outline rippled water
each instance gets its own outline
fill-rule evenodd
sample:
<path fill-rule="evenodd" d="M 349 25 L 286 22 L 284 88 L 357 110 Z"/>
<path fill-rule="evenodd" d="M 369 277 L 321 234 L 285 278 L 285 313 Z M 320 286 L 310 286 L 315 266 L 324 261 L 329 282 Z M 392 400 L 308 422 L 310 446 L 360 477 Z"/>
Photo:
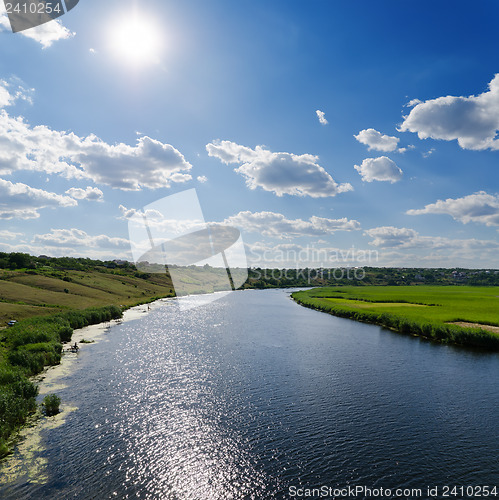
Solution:
<path fill-rule="evenodd" d="M 357 485 L 389 488 L 452 484 L 499 484 L 498 459 L 499 355 L 430 344 L 413 337 L 401 336 L 375 326 L 361 324 L 309 310 L 293 303 L 285 290 L 239 291 L 211 304 L 182 312 L 172 300 L 139 320 L 112 327 L 100 343 L 86 346 L 78 355 L 77 369 L 64 380 L 68 387 L 58 392 L 64 401 L 79 409 L 68 414 L 64 425 L 44 432 L 45 449 L 39 455 L 48 461 L 46 484 L 38 484 L 26 476 L 0 488 L 0 498 L 77 499 L 137 498 L 148 499 L 243 499 L 290 498 L 289 486 L 309 487 Z"/>

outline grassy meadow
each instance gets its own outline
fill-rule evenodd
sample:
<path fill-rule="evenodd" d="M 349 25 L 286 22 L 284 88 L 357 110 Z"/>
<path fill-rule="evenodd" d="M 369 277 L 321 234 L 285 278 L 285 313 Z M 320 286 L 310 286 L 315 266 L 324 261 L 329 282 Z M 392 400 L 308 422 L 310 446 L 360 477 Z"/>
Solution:
<path fill-rule="evenodd" d="M 293 293 L 293 298 L 302 305 L 343 317 L 380 325 L 402 333 L 417 335 L 441 342 L 475 346 L 493 350 L 499 350 L 499 333 L 488 326 L 499 327 L 499 287 L 435 286 L 365 286 L 361 287 L 326 287 Z M 463 327 L 453 323 L 474 323 L 473 327 Z"/>
<path fill-rule="evenodd" d="M 0 270 L 0 326 L 4 326 L 8 321 L 43 315 L 49 315 L 72 309 L 82 309 L 104 305 L 131 306 L 158 298 L 175 295 L 170 276 L 166 273 L 146 273 L 122 270 L 111 270 L 104 268 L 96 268 L 85 271 L 69 270 L 59 271 L 40 269 L 35 272 L 28 270 Z M 212 269 L 206 270 L 184 268 L 180 272 L 183 288 L 189 293 L 214 292 L 227 282 L 227 275 L 225 270 Z"/>

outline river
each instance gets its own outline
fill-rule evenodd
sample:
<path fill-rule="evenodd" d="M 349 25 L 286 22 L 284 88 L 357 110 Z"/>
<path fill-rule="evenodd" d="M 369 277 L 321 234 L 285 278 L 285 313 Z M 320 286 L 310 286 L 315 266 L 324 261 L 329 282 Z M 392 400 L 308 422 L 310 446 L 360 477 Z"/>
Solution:
<path fill-rule="evenodd" d="M 296 498 L 307 493 L 306 488 L 352 488 L 393 489 L 415 489 L 415 495 L 400 498 L 430 498 L 427 487 L 438 487 L 438 498 L 442 498 L 444 486 L 487 486 L 499 485 L 498 459 L 499 355 L 433 344 L 418 338 L 400 335 L 378 327 L 331 316 L 296 305 L 285 290 L 252 290 L 232 293 L 211 304 L 184 311 L 173 300 L 165 301 L 140 318 L 109 328 L 98 343 L 85 345 L 76 356 L 73 368 L 63 375 L 58 392 L 67 409 L 62 422 L 43 431 L 41 445 L 23 461 L 38 463 L 36 471 L 18 473 L 0 486 L 1 499 L 175 499 L 182 500 Z M 369 493 L 362 492 L 352 498 L 370 498 Z M 180 300 L 195 301 L 200 298 L 192 297 Z"/>

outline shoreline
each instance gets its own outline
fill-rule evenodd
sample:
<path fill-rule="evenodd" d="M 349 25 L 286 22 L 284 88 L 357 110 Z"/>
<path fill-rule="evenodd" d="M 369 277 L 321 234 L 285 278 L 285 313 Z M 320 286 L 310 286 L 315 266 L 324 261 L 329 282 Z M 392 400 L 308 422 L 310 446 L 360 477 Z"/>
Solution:
<path fill-rule="evenodd" d="M 395 315 L 388 313 L 381 315 L 371 312 L 364 312 L 336 309 L 330 306 L 308 303 L 292 294 L 291 297 L 298 305 L 337 317 L 362 323 L 375 325 L 403 335 L 416 337 L 439 344 L 477 350 L 482 352 L 493 353 L 499 352 L 499 337 L 496 330 L 490 330 L 490 326 L 477 323 L 461 322 L 450 322 L 435 326 L 415 323 L 409 324 L 404 323 Z M 484 345 L 478 341 L 484 334 L 495 340 L 491 345 Z"/>
<path fill-rule="evenodd" d="M 0 480 L 5 483 L 14 482 L 22 476 L 37 484 L 43 484 L 46 479 L 45 468 L 48 462 L 39 455 L 43 450 L 42 433 L 46 430 L 53 429 L 64 425 L 69 414 L 79 409 L 67 401 L 61 401 L 61 411 L 53 417 L 46 417 L 38 409 L 12 439 L 12 452 L 0 460 Z M 105 338 L 105 334 L 114 326 L 139 319 L 162 306 L 166 302 L 172 301 L 173 298 L 161 298 L 152 302 L 148 302 L 131 307 L 123 312 L 122 318 L 91 325 L 75 330 L 70 341 L 65 346 L 76 341 L 82 350 L 101 341 Z M 39 387 L 37 401 L 38 405 L 45 395 L 55 393 L 68 387 L 62 380 L 73 373 L 76 367 L 78 353 L 64 351 L 59 365 L 45 367 L 42 372 L 29 379 Z M 79 343 L 86 339 L 90 343 Z"/>
<path fill-rule="evenodd" d="M 170 301 L 174 298 L 161 298 L 151 302 L 146 302 L 129 308 L 123 311 L 123 317 L 119 319 L 104 322 L 86 326 L 82 328 L 74 330 L 70 341 L 62 345 L 65 347 L 73 343 L 78 343 L 79 349 L 84 349 L 102 340 L 105 334 L 114 326 L 127 322 L 136 320 L 141 318 L 146 314 L 158 308 L 160 302 Z M 39 396 L 44 395 L 49 393 L 48 386 L 56 388 L 53 381 L 68 374 L 79 354 L 64 350 L 62 355 L 60 364 L 46 367 L 43 372 L 32 377 L 32 381 L 39 386 Z M 81 342 L 83 339 L 90 342 Z M 61 389 L 67 387 L 60 385 Z"/>

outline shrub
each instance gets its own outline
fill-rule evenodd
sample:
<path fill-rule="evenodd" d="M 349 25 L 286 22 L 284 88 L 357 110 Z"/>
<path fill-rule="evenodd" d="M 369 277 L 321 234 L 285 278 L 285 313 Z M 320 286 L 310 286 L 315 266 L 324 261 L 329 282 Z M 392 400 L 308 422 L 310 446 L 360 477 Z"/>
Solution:
<path fill-rule="evenodd" d="M 43 400 L 42 405 L 44 414 L 47 416 L 52 416 L 57 415 L 60 411 L 59 406 L 60 408 L 61 398 L 54 394 L 46 396 Z"/>
<path fill-rule="evenodd" d="M 61 341 L 64 342 L 68 342 L 72 339 L 73 329 L 69 326 L 65 327 L 64 327 L 59 330 L 59 336 Z"/>
<path fill-rule="evenodd" d="M 0 369 L 0 385 L 3 385 L 12 383 L 16 381 L 18 376 L 18 372 L 15 371 L 11 368 L 5 366 L 1 366 Z"/>
<path fill-rule="evenodd" d="M 6 441 L 13 432 L 26 422 L 27 417 L 36 410 L 36 396 L 38 392 L 38 387 L 31 382 L 28 378 L 19 371 L 16 372 L 15 369 L 11 369 L 9 376 L 11 380 L 7 385 L 0 385 L 0 457 L 6 455 L 9 450 Z"/>

